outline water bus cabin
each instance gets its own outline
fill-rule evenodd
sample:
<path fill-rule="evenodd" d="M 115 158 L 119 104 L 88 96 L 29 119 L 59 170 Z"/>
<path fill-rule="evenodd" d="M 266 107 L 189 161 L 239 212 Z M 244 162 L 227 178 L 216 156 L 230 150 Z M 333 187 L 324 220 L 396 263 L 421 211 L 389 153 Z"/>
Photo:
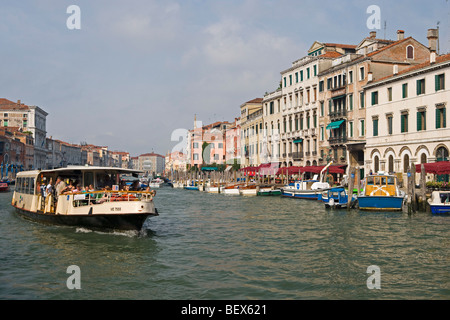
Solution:
<path fill-rule="evenodd" d="M 133 174 L 137 175 L 140 171 L 117 168 L 95 167 L 83 166 L 70 167 L 50 170 L 25 171 L 17 174 L 15 190 L 12 199 L 12 205 L 21 216 L 36 221 L 53 224 L 84 227 L 94 229 L 133 230 L 140 231 L 147 217 L 159 215 L 153 201 L 156 191 L 130 191 L 124 186 L 124 190 L 120 190 L 121 174 Z M 43 187 L 56 182 L 59 177 L 67 185 L 73 182 L 81 186 L 91 186 L 86 190 L 60 190 L 64 185 L 53 185 L 53 192 L 47 194 Z"/>

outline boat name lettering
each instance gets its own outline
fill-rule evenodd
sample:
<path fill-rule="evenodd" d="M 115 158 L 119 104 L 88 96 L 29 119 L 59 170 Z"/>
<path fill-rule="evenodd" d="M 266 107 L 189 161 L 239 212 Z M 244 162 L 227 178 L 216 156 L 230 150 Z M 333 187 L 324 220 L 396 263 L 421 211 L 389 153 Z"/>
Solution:
<path fill-rule="evenodd" d="M 121 207 L 113 207 L 112 206 L 111 211 L 121 211 Z"/>

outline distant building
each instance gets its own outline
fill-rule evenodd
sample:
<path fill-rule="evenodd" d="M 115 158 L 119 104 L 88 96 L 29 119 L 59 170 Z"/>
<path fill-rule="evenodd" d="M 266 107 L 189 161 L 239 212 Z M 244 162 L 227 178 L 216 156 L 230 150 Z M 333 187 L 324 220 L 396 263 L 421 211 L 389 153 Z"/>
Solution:
<path fill-rule="evenodd" d="M 0 126 L 5 127 L 17 127 L 21 128 L 23 132 L 31 132 L 34 140 L 34 168 L 39 169 L 45 168 L 47 163 L 46 140 L 46 118 L 48 113 L 36 106 L 28 106 L 24 104 L 19 100 L 16 103 L 6 99 L 2 98 L 0 100 Z"/>
<path fill-rule="evenodd" d="M 149 153 L 143 154 L 138 156 L 138 170 L 143 171 L 147 174 L 152 175 L 161 175 L 164 173 L 165 165 L 165 157 L 161 155 L 151 152 L 153 153 Z"/>
<path fill-rule="evenodd" d="M 167 153 L 165 159 L 165 175 L 166 177 L 168 173 L 177 171 L 178 172 L 185 172 L 186 170 L 187 158 L 188 160 L 187 155 L 182 153 L 183 152 L 176 151 L 171 153 Z"/>
<path fill-rule="evenodd" d="M 20 141 L 20 139 L 16 138 L 13 133 L 6 128 L 0 128 L 0 156 L 1 176 L 3 177 L 14 178 L 17 171 L 25 170 L 25 144 Z"/>
<path fill-rule="evenodd" d="M 243 167 L 252 166 L 258 166 L 261 162 L 261 156 L 263 149 L 263 113 L 262 98 L 255 98 L 255 99 L 248 101 L 240 106 L 241 111 L 240 120 L 241 139 L 240 143 L 241 147 L 241 164 Z"/>
<path fill-rule="evenodd" d="M 225 164 L 226 160 L 226 148 L 225 143 L 227 130 L 234 125 L 226 121 L 221 121 L 202 126 L 201 122 L 194 121 L 194 129 L 189 131 L 188 142 L 187 146 L 188 164 L 191 167 L 200 167 L 203 165 L 218 164 Z"/>

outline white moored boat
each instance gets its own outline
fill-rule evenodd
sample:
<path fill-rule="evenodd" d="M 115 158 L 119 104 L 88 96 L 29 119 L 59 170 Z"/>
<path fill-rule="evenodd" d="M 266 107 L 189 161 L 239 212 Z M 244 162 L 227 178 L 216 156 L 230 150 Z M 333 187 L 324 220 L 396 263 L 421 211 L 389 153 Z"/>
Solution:
<path fill-rule="evenodd" d="M 12 204 L 20 215 L 26 218 L 41 222 L 62 225 L 85 227 L 95 229 L 140 230 L 148 216 L 157 216 L 158 214 L 153 202 L 155 191 L 131 191 L 119 190 L 120 174 L 140 173 L 137 171 L 128 169 L 80 166 L 74 166 L 65 168 L 49 170 L 24 171 L 17 174 L 16 187 L 12 199 Z M 44 196 L 40 191 L 40 184 L 47 184 L 51 181 L 56 183 L 58 176 L 64 181 L 76 182 L 81 186 L 92 186 L 89 191 L 70 191 L 62 192 L 58 195 L 54 192 Z M 59 190 L 56 184 L 52 190 Z"/>

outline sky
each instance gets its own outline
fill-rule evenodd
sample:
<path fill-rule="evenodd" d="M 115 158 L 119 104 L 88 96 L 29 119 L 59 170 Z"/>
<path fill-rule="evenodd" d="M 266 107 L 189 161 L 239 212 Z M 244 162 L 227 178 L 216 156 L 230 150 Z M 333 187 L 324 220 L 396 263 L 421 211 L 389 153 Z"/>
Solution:
<path fill-rule="evenodd" d="M 85 143 L 106 146 L 111 150 L 127 151 L 133 156 L 149 152 L 164 154 L 174 149 L 182 139 L 179 133 L 193 128 L 194 117 L 206 124 L 218 121 L 231 121 L 240 116 L 240 105 L 277 89 L 281 77 L 280 72 L 290 67 L 292 62 L 306 55 L 314 41 L 351 44 L 356 45 L 372 31 L 377 31 L 379 38 L 396 39 L 396 30 L 403 29 L 406 37 L 410 36 L 428 46 L 427 29 L 440 27 L 440 54 L 450 52 L 450 5 L 447 0 L 400 0 L 396 1 L 334 0 L 311 1 L 293 0 L 94 0 L 2 0 L 0 4 L 1 17 L 0 22 L 0 97 L 40 107 L 47 112 L 47 136 L 74 144 Z M 374 12 L 366 11 L 371 4 L 380 7 L 381 30 L 370 30 L 367 24 Z M 67 9 L 72 5 L 78 6 L 80 15 L 74 16 L 74 11 Z M 80 29 L 67 28 L 71 25 L 78 20 Z"/>

